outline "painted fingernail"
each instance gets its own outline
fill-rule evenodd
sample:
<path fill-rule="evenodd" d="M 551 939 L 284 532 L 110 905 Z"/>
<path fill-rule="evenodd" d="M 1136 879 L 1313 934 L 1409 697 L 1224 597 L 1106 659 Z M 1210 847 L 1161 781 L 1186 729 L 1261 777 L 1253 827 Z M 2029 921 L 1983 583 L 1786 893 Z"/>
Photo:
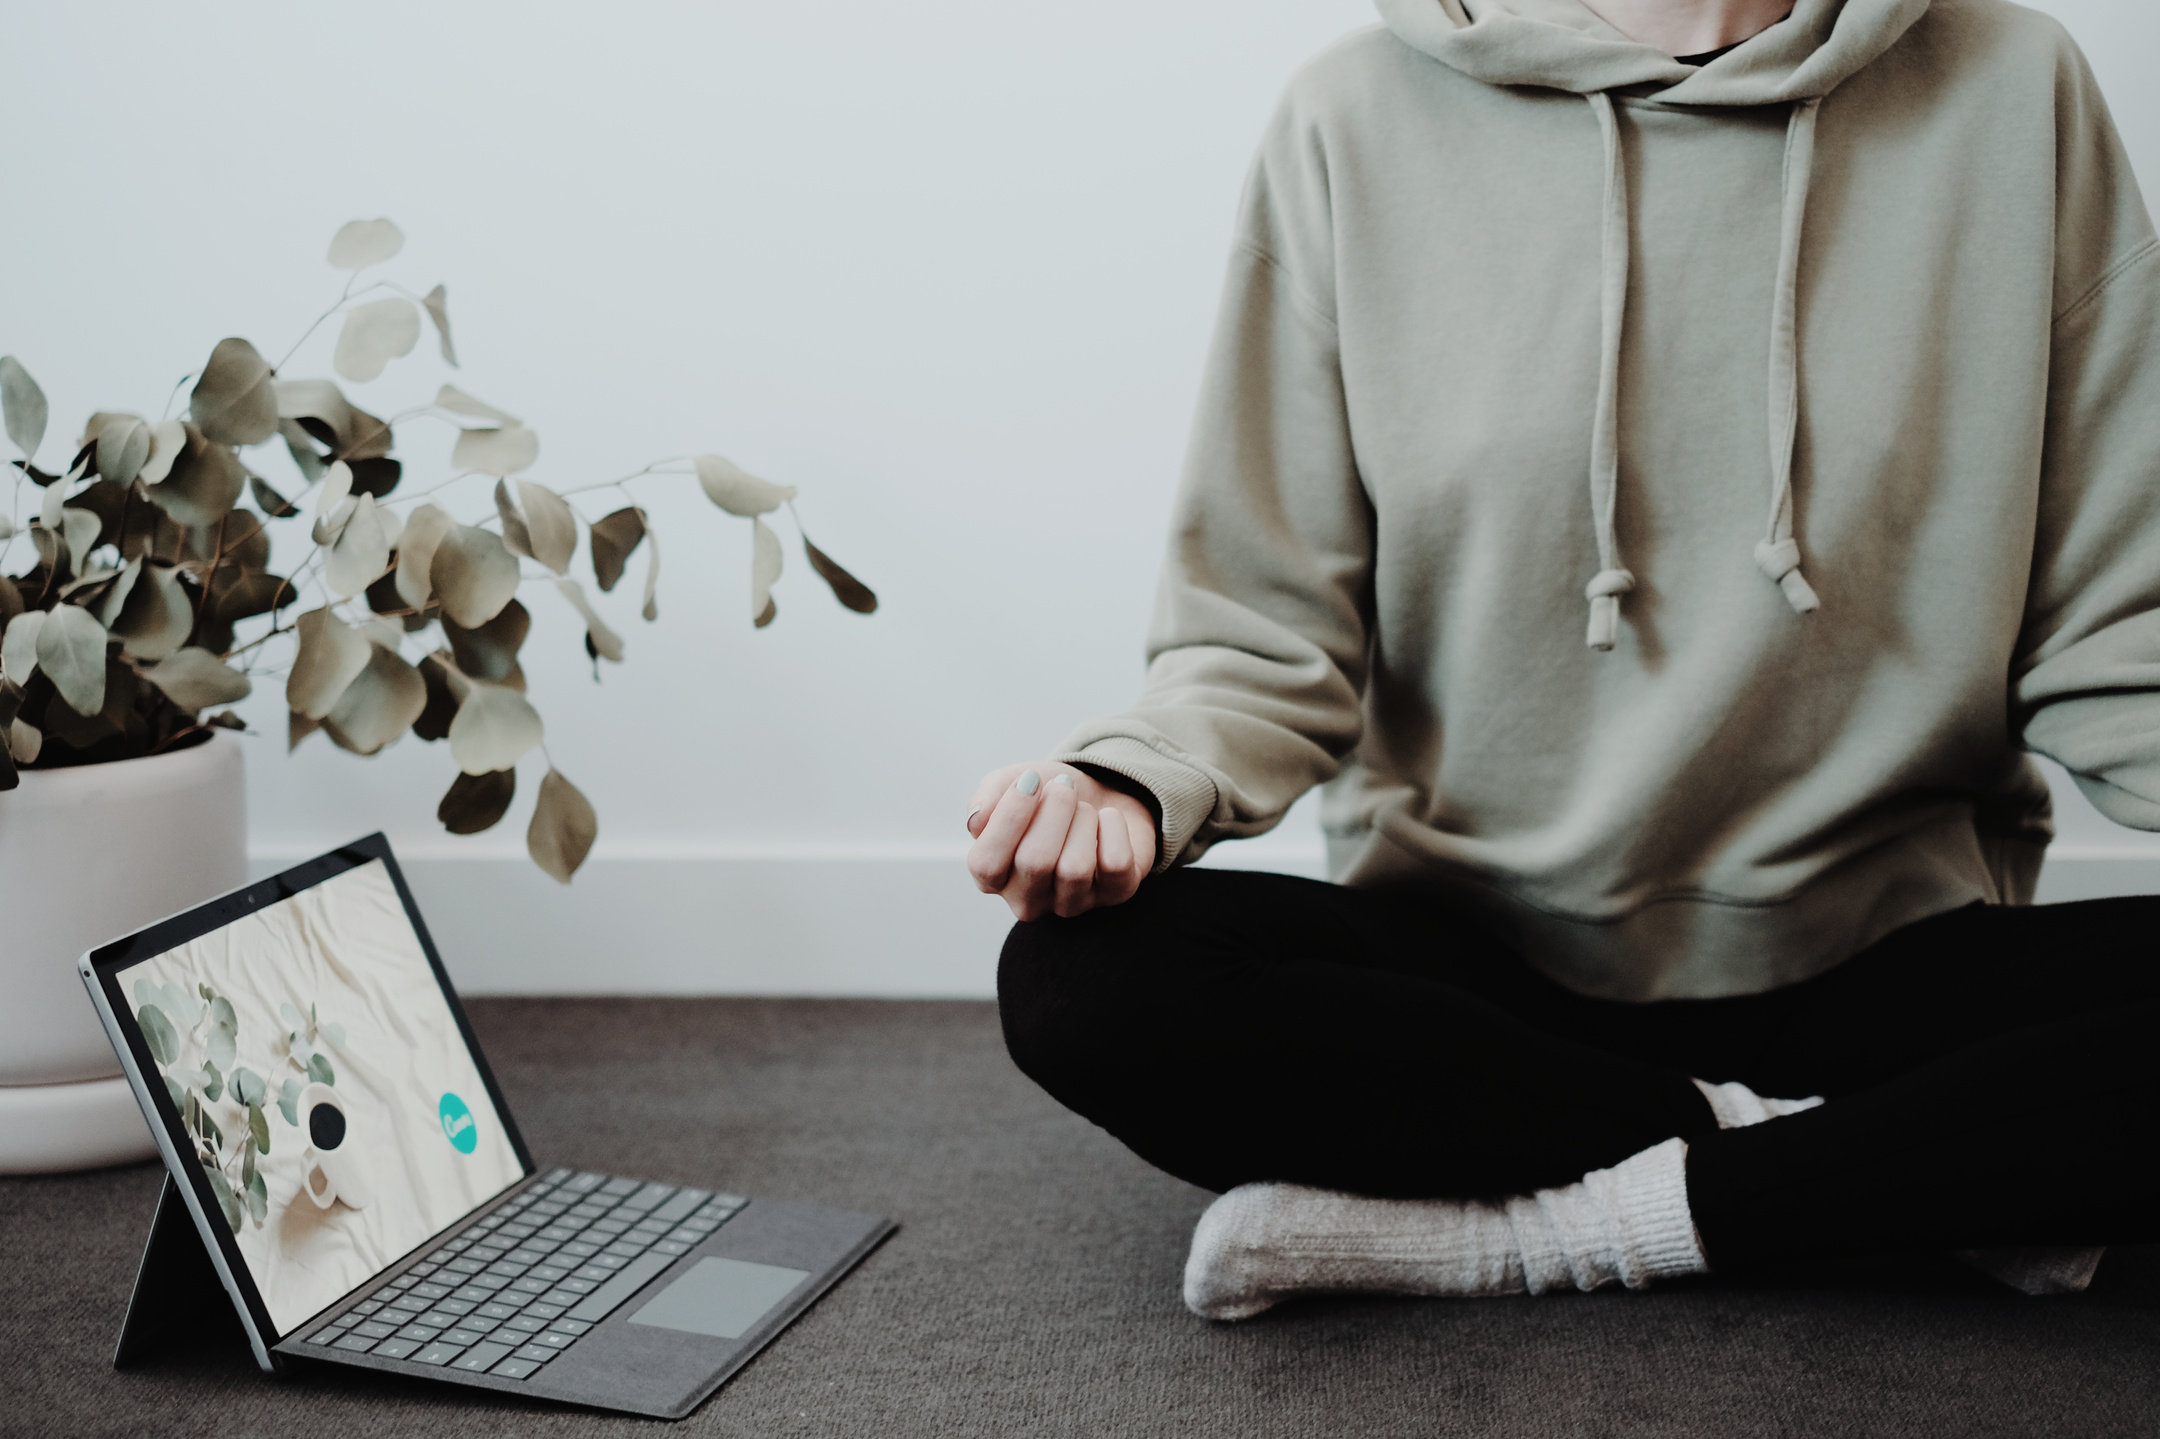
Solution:
<path fill-rule="evenodd" d="M 1070 775 L 1062 773 L 1053 776 L 1052 783 L 1062 785 L 1068 788 L 1073 788 L 1074 783 Z"/>
<path fill-rule="evenodd" d="M 1020 777 L 1017 783 L 1018 790 L 1024 795 L 1032 795 L 1036 793 L 1041 781 L 1041 777 L 1037 771 L 1031 769 L 1024 772 Z"/>

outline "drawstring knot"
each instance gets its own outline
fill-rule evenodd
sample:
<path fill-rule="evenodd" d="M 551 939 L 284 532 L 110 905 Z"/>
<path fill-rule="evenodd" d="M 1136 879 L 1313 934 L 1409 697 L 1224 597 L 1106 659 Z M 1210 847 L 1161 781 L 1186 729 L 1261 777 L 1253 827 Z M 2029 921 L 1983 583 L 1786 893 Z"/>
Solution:
<path fill-rule="evenodd" d="M 1611 568 L 1599 572 L 1585 587 L 1585 596 L 1591 603 L 1588 639 L 1589 648 L 1600 651 L 1610 650 L 1616 641 L 1619 615 L 1619 596 L 1632 590 L 1636 583 L 1635 575 L 1623 568 Z"/>
<path fill-rule="evenodd" d="M 1769 578 L 1778 583 L 1794 613 L 1807 614 L 1819 608 L 1819 599 L 1800 571 L 1801 560 L 1799 548 L 1795 541 L 1788 537 L 1778 541 L 1759 541 L 1754 548 L 1754 558 L 1759 569 Z"/>

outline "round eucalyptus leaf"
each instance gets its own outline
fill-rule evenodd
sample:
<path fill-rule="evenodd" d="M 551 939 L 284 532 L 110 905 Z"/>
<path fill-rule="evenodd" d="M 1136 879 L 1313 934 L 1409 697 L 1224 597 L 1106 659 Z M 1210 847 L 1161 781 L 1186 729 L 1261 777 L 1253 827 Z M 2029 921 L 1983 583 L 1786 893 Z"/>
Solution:
<path fill-rule="evenodd" d="M 502 684 L 521 691 L 525 686 L 517 657 L 530 630 L 530 615 L 521 602 L 512 598 L 488 624 L 468 630 L 445 617 L 442 625 L 458 671 L 471 679 Z"/>
<path fill-rule="evenodd" d="M 568 503 L 552 490 L 529 480 L 518 479 L 518 502 L 523 512 L 529 536 L 532 557 L 560 575 L 567 572 L 576 548 L 578 533 L 577 521 Z"/>
<path fill-rule="evenodd" d="M 298 647 L 287 682 L 286 697 L 289 709 L 311 721 L 320 721 L 332 711 L 347 686 L 366 668 L 376 647 L 325 607 L 303 613 L 296 623 Z"/>
<path fill-rule="evenodd" d="M 404 235 L 396 224 L 384 217 L 370 220 L 352 220 L 341 226 L 334 236 L 328 251 L 328 263 L 335 268 L 355 272 L 389 260 L 400 252 L 404 243 Z"/>
<path fill-rule="evenodd" d="M 434 592 L 430 574 L 435 554 L 442 538 L 456 523 L 447 512 L 432 504 L 421 504 L 408 516 L 399 542 L 395 589 L 405 605 L 415 610 L 425 609 Z"/>
<path fill-rule="evenodd" d="M 353 597 L 389 570 L 392 544 L 386 513 L 378 507 L 373 495 L 355 496 L 353 509 L 336 536 L 323 567 L 323 580 L 330 593 L 340 599 Z"/>
<path fill-rule="evenodd" d="M 84 608 L 64 603 L 50 612 L 36 636 L 36 663 L 52 680 L 62 700 L 80 716 L 98 715 L 104 706 L 107 686 L 106 659 L 107 630 Z"/>
<path fill-rule="evenodd" d="M 475 775 L 459 773 L 438 806 L 437 818 L 449 833 L 467 835 L 483 832 L 499 822 L 514 799 L 516 784 L 514 767 Z"/>
<path fill-rule="evenodd" d="M 536 807 L 528 828 L 528 850 L 535 863 L 557 881 L 566 885 L 587 856 L 597 834 L 597 817 L 587 798 L 552 766 L 542 781 Z"/>
<path fill-rule="evenodd" d="M 47 612 L 40 610 L 29 610 L 19 613 L 9 620 L 4 633 L 0 638 L 0 672 L 10 682 L 20 687 L 28 684 L 37 667 L 37 647 L 39 632 L 47 619 Z"/>
<path fill-rule="evenodd" d="M 216 444 L 242 446 L 260 443 L 276 434 L 279 414 L 271 367 L 250 342 L 237 336 L 220 340 L 202 370 L 190 398 L 190 416 L 196 428 Z"/>
<path fill-rule="evenodd" d="M 149 563 L 143 566 L 113 625 L 113 635 L 122 639 L 124 653 L 138 660 L 161 661 L 178 651 L 192 632 L 195 618 L 192 601 L 175 568 Z"/>
<path fill-rule="evenodd" d="M 213 705 L 235 703 L 251 694 L 251 681 L 247 676 L 229 667 L 218 656 L 203 648 L 190 646 L 179 650 L 156 664 L 145 668 L 142 673 L 182 710 L 197 713 Z"/>
<path fill-rule="evenodd" d="M 145 486 L 157 485 L 165 480 L 188 442 L 187 426 L 176 420 L 166 420 L 151 428 L 151 448 L 135 479 Z"/>
<path fill-rule="evenodd" d="M 627 561 L 644 537 L 646 528 L 641 511 L 634 505 L 613 512 L 592 524 L 589 530 L 590 553 L 596 581 L 602 592 L 610 592 L 622 577 Z"/>
<path fill-rule="evenodd" d="M 474 680 L 463 699 L 447 733 L 453 757 L 466 774 L 480 774 L 507 768 L 544 741 L 544 727 L 539 715 L 522 693 L 508 687 Z"/>
<path fill-rule="evenodd" d="M 93 415 L 97 450 L 96 461 L 99 474 L 107 480 L 124 486 L 135 480 L 148 460 L 152 443 L 151 427 L 141 417 L 130 414 Z"/>
<path fill-rule="evenodd" d="M 310 1079 L 327 1086 L 335 1086 L 335 1072 L 328 1059 L 318 1051 L 310 1055 L 307 1066 L 307 1072 Z"/>
<path fill-rule="evenodd" d="M 532 558 L 532 543 L 524 516 L 511 496 L 507 480 L 498 479 L 493 492 L 504 545 L 515 555 L 526 558 Z"/>
<path fill-rule="evenodd" d="M 225 1175 L 212 1164 L 204 1163 L 203 1167 L 208 1178 L 222 1213 L 231 1231 L 236 1234 L 240 1233 L 242 1218 L 242 1209 Z"/>
<path fill-rule="evenodd" d="M 436 406 L 468 417 L 482 419 L 507 428 L 521 427 L 524 422 L 509 413 L 480 400 L 452 385 L 443 384 L 434 402 Z"/>
<path fill-rule="evenodd" d="M 469 629 L 478 628 L 496 616 L 512 598 L 521 579 L 517 561 L 494 532 L 472 526 L 453 525 L 440 536 L 429 566 L 429 582 L 443 609 L 454 622 Z"/>
<path fill-rule="evenodd" d="M 42 390 L 13 355 L 0 356 L 0 414 L 4 414 L 6 433 L 26 458 L 34 457 L 47 425 L 48 405 Z"/>
<path fill-rule="evenodd" d="M 457 471 L 492 475 L 500 477 L 512 475 L 529 468 L 538 460 L 539 442 L 535 432 L 522 426 L 462 430 L 453 448 L 452 465 Z"/>
<path fill-rule="evenodd" d="M 230 446 L 211 441 L 198 427 L 184 426 L 184 441 L 163 480 L 146 486 L 145 495 L 179 525 L 212 526 L 233 509 L 247 483 L 248 472 Z"/>
<path fill-rule="evenodd" d="M 732 514 L 753 518 L 776 509 L 799 493 L 794 487 L 778 485 L 749 474 L 731 461 L 718 455 L 698 455 L 694 461 L 700 484 L 713 503 Z"/>
<path fill-rule="evenodd" d="M 333 354 L 333 368 L 346 379 L 361 382 L 377 379 L 391 359 L 402 357 L 413 349 L 421 332 L 420 313 L 411 301 L 396 296 L 361 304 L 347 312 Z"/>
<path fill-rule="evenodd" d="M 374 754 L 405 733 L 419 717 L 427 700 L 426 685 L 416 669 L 390 650 L 372 644 L 367 665 L 347 687 L 332 710 L 324 718 L 324 731 L 342 748 L 364 755 Z"/>

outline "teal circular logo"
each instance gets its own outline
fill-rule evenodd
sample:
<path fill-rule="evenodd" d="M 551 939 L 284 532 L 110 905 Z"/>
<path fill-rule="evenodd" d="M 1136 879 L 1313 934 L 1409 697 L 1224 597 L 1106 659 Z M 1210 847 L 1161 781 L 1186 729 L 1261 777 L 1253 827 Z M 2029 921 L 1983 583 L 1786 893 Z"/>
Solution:
<path fill-rule="evenodd" d="M 453 1147 L 462 1154 L 472 1154 L 477 1146 L 477 1126 L 470 1109 L 457 1094 L 445 1092 L 441 1098 L 439 1108 L 440 1123 L 445 1136 Z"/>

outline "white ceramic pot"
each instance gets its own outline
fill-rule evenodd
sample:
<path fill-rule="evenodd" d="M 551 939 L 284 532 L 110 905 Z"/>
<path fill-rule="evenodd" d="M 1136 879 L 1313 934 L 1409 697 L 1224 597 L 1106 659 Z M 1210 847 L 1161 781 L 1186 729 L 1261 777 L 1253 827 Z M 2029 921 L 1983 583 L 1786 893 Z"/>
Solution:
<path fill-rule="evenodd" d="M 94 946 L 246 882 L 244 758 L 237 735 L 219 731 L 206 743 L 162 756 L 49 770 L 23 770 L 18 788 L 0 794 L 0 1173 L 34 1173 L 95 1167 L 151 1157 L 156 1148 L 76 971 L 78 956 Z"/>

